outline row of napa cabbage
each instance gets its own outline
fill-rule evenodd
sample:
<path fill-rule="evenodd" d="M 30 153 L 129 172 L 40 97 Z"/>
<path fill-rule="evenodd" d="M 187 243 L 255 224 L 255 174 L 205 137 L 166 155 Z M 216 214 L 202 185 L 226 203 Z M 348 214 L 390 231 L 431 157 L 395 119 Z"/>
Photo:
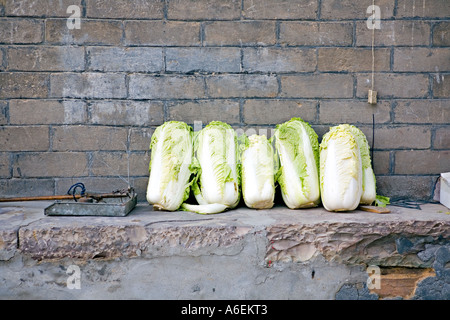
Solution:
<path fill-rule="evenodd" d="M 211 122 L 201 130 L 194 133 L 191 126 L 179 121 L 169 121 L 158 127 L 152 136 L 150 145 L 151 157 L 149 168 L 150 172 L 146 200 L 157 210 L 175 211 L 180 209 L 205 214 L 217 213 L 234 208 L 239 204 L 242 196 L 247 207 L 258 209 L 268 209 L 273 207 L 276 187 L 280 186 L 283 202 L 291 209 L 315 207 L 322 203 L 325 209 L 331 211 L 343 211 L 354 210 L 361 204 L 369 205 L 389 198 L 377 197 L 375 176 L 372 169 L 368 142 L 363 132 L 353 125 L 344 124 L 330 128 L 319 145 L 317 134 L 308 123 L 298 117 L 278 125 L 272 138 L 268 140 L 265 135 L 237 136 L 236 131 L 228 124 L 218 121 Z M 198 204 L 189 204 L 185 202 L 192 192 Z"/>

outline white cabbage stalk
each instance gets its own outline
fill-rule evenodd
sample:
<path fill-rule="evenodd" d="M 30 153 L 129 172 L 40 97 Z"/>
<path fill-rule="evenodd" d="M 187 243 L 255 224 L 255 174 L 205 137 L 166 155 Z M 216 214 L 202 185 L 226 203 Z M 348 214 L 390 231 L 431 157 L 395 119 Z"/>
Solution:
<path fill-rule="evenodd" d="M 260 209 L 265 209 L 272 208 L 274 204 L 275 188 L 274 178 L 275 174 L 274 152 L 271 144 L 264 135 L 258 135 L 254 134 L 249 137 L 244 136 L 244 145 L 241 157 L 242 189 L 243 198 L 245 203 L 249 208 Z"/>
<path fill-rule="evenodd" d="M 319 151 L 318 136 L 308 123 L 299 118 L 292 118 L 291 120 L 277 126 L 274 134 L 276 150 L 279 156 L 280 166 L 278 171 L 276 180 L 280 186 L 283 200 L 288 207 L 292 209 L 312 207 L 317 206 L 320 202 L 319 171 Z"/>
<path fill-rule="evenodd" d="M 221 212 L 227 209 L 231 209 L 237 206 L 240 200 L 240 177 L 239 153 L 236 133 L 230 125 L 219 121 L 213 121 L 198 132 L 194 142 L 194 149 L 195 153 L 193 169 L 197 172 L 192 184 L 192 190 L 197 201 L 200 206 L 183 204 L 182 208 L 189 211 L 193 211 L 199 213 L 209 214 Z"/>
<path fill-rule="evenodd" d="M 151 159 L 149 169 L 150 172 L 146 196 L 147 200 L 155 209 L 160 210 L 174 211 L 180 208 L 181 204 L 189 197 L 190 184 L 189 179 L 191 174 L 190 167 L 193 155 L 193 133 L 192 128 L 183 122 L 173 121 L 169 121 L 158 127 L 152 136 L 150 145 L 151 153 Z"/>
<path fill-rule="evenodd" d="M 362 166 L 362 193 L 361 197 L 360 204 L 369 205 L 375 201 L 376 197 L 376 181 L 374 173 L 372 168 L 370 154 L 370 148 L 366 137 L 364 133 L 357 127 L 352 125 L 345 124 L 340 126 L 345 128 L 351 132 L 354 136 L 357 142 L 360 151 Z"/>
<path fill-rule="evenodd" d="M 338 126 L 331 128 L 323 137 L 320 147 L 320 182 L 322 202 L 325 209 L 329 211 L 348 211 L 356 209 L 359 205 L 362 193 L 362 166 L 360 152 L 356 139 L 352 133 L 344 127 Z"/>

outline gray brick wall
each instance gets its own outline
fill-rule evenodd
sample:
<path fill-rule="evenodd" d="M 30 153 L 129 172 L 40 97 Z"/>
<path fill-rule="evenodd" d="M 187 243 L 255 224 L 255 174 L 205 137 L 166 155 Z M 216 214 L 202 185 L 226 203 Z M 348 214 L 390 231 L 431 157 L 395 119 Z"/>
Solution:
<path fill-rule="evenodd" d="M 440 172 L 450 171 L 450 3 L 446 0 L 407 1 L 376 0 L 381 12 L 381 29 L 375 29 L 375 62 L 374 89 L 378 91 L 378 105 L 367 104 L 367 91 L 371 88 L 372 32 L 367 26 L 367 8 L 373 1 L 325 0 L 117 0 L 110 1 L 80 0 L 0 0 L 0 196 L 64 194 L 71 184 L 81 181 L 92 191 L 109 191 L 126 186 L 128 180 L 143 198 L 146 189 L 149 157 L 148 147 L 153 130 L 165 121 L 181 120 L 193 125 L 196 120 L 206 124 L 213 120 L 222 120 L 245 133 L 262 132 L 270 134 L 275 125 L 298 115 L 310 122 L 320 137 L 333 125 L 350 122 L 361 128 L 372 144 L 372 115 L 375 115 L 374 165 L 380 193 L 396 198 L 431 199 L 436 179 Z M 69 5 L 78 5 L 81 15 L 81 29 L 67 28 Z"/>

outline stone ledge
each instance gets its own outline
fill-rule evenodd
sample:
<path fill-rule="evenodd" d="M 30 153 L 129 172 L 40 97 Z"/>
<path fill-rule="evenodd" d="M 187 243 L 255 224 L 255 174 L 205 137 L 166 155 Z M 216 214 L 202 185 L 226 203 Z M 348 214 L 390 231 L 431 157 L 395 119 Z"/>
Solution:
<path fill-rule="evenodd" d="M 293 210 L 280 206 L 267 210 L 255 210 L 240 208 L 217 215 L 200 215 L 188 212 L 169 212 L 153 211 L 150 205 L 140 204 L 126 217 L 92 217 L 44 216 L 43 211 L 49 202 L 5 203 L 0 206 L 0 260 L 10 259 L 17 251 L 36 260 L 71 258 L 84 259 L 128 257 L 142 256 L 191 255 L 229 251 L 231 247 L 241 247 L 246 235 L 263 232 L 267 242 L 265 261 L 302 262 L 308 260 L 319 254 L 327 259 L 352 264 L 372 264 L 389 266 L 430 267 L 425 254 L 417 256 L 427 245 L 448 242 L 450 235 L 450 217 L 446 208 L 438 204 L 425 204 L 418 210 L 391 206 L 390 214 L 379 214 L 356 210 L 349 213 L 332 213 L 320 208 Z"/>
<path fill-rule="evenodd" d="M 126 270 L 148 264 L 152 266 L 157 262 L 169 263 L 166 268 L 152 269 L 155 277 L 160 276 L 178 278 L 170 262 L 194 265 L 186 269 L 186 284 L 195 279 L 194 288 L 209 283 L 197 270 L 206 270 L 217 286 L 225 281 L 233 283 L 243 277 L 250 282 L 240 289 L 249 298 L 272 290 L 267 288 L 257 294 L 259 287 L 271 285 L 278 289 L 276 298 L 303 298 L 309 294 L 321 298 L 392 298 L 399 294 L 408 299 L 417 297 L 450 298 L 450 216 L 447 208 L 439 204 L 425 204 L 418 210 L 391 206 L 390 214 L 378 214 L 358 210 L 348 213 L 330 213 L 321 208 L 294 210 L 281 206 L 268 210 L 253 210 L 243 207 L 216 215 L 206 216 L 188 212 L 169 212 L 153 211 L 150 205 L 140 204 L 126 217 L 65 217 L 45 216 L 43 212 L 50 202 L 28 202 L 24 203 L 4 203 L 0 205 L 0 269 L 5 271 L 5 288 L 27 294 L 36 286 L 34 276 L 37 267 L 42 274 L 44 266 L 54 274 L 67 262 L 86 265 L 86 273 L 92 277 L 103 269 L 120 270 L 120 275 L 110 270 L 114 281 L 111 287 L 125 296 L 135 293 L 136 287 L 124 289 L 119 283 L 130 276 Z M 368 291 L 363 282 L 366 267 L 372 265 L 380 267 L 384 290 Z M 31 284 L 28 289 L 19 289 L 6 278 L 18 258 L 21 262 L 20 283 L 26 280 Z M 180 281 L 173 280 L 173 288 L 169 290 L 180 290 Z M 296 285 L 289 285 L 292 277 L 300 282 Z M 91 284 L 94 291 L 99 289 L 98 281 Z M 228 292 L 220 298 L 235 297 Z M 181 296 L 191 298 L 192 291 Z M 205 261 L 211 264 L 211 269 L 206 268 Z M 289 286 L 293 292 L 282 291 Z M 103 268 L 94 272 L 100 263 Z M 321 283 L 322 289 L 318 290 L 317 283 Z M 297 291 L 301 284 L 304 291 Z M 163 288 L 166 283 L 158 283 Z M 167 292 L 167 297 L 174 298 Z"/>

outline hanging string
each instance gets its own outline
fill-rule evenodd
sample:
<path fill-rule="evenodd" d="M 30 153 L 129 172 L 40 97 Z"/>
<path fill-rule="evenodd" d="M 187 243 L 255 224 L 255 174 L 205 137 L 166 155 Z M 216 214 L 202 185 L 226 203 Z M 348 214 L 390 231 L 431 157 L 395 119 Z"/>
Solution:
<path fill-rule="evenodd" d="M 371 46 L 372 60 L 372 65 L 371 84 L 371 89 L 373 92 L 374 88 L 374 79 L 375 63 L 374 46 L 375 28 L 376 27 L 372 26 L 372 42 Z M 372 14 L 375 7 L 375 0 L 372 0 Z M 372 22 L 372 24 L 376 23 L 375 19 L 373 19 Z"/>
<path fill-rule="evenodd" d="M 375 116 L 376 115 L 372 114 L 372 140 L 371 155 L 372 163 L 373 165 L 374 157 L 373 158 L 374 151 L 375 134 Z"/>

